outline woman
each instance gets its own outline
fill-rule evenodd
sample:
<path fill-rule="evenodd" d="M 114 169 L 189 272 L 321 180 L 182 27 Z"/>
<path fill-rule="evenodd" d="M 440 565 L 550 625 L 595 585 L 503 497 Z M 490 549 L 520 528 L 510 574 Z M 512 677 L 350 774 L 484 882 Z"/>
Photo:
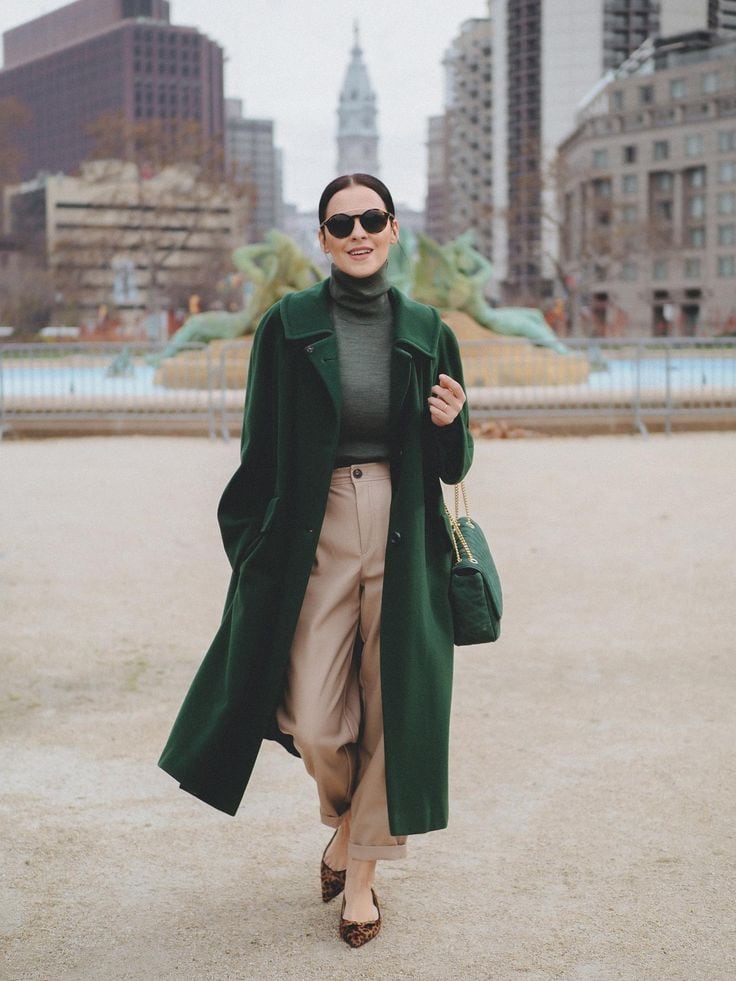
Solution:
<path fill-rule="evenodd" d="M 447 748 L 453 649 L 448 589 L 452 545 L 443 513 L 440 481 L 459 482 L 473 458 L 457 342 L 434 309 L 413 302 L 387 284 L 389 247 L 399 240 L 391 193 L 378 178 L 357 173 L 334 179 L 323 192 L 319 206 L 319 243 L 333 263 L 329 280 L 285 297 L 266 313 L 255 335 L 248 380 L 240 465 L 222 496 L 217 516 L 233 572 L 221 625 L 185 700 L 159 764 L 189 792 L 231 815 L 237 810 L 263 738 L 275 738 L 301 757 L 317 784 L 321 820 L 336 830 L 321 859 L 322 898 L 327 901 L 344 891 L 339 935 L 353 947 L 377 935 L 382 921 L 373 886 L 376 860 L 404 857 L 406 836 L 447 826 Z"/>

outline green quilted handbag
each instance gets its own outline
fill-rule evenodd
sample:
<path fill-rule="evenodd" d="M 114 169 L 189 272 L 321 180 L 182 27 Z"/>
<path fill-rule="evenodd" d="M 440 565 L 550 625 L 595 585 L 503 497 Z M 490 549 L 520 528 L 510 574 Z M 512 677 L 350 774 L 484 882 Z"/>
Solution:
<path fill-rule="evenodd" d="M 455 515 L 451 514 L 445 504 L 445 511 L 450 523 L 455 560 L 451 570 L 450 587 L 449 591 L 453 618 L 454 644 L 460 646 L 484 643 L 496 641 L 500 635 L 500 624 L 502 613 L 502 590 L 499 576 L 484 534 L 476 522 L 470 519 L 465 484 L 455 485 Z M 459 515 L 459 492 L 463 495 L 465 515 Z"/>

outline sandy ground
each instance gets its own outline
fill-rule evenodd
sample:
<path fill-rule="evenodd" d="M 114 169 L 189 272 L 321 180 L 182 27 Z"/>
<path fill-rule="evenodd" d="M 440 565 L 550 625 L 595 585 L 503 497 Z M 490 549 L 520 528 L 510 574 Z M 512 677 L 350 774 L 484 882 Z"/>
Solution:
<path fill-rule="evenodd" d="M 317 870 L 328 832 L 317 823 L 315 792 L 299 761 L 267 744 L 238 817 L 232 820 L 184 794 L 154 764 L 190 678 L 219 621 L 228 573 L 215 522 L 215 503 L 237 460 L 237 446 L 192 439 L 130 437 L 0 443 L 0 624 L 1 935 L 3 979 L 436 979 L 655 979 L 705 981 L 736 978 L 735 882 L 736 612 L 736 433 L 489 442 L 479 444 L 470 490 L 502 571 L 507 603 L 501 642 L 458 651 L 452 744 L 452 816 L 450 830 L 412 839 L 407 861 L 381 866 L 378 885 L 384 916 L 383 934 L 363 950 L 351 951 L 337 939 L 338 905 L 319 902 Z"/>

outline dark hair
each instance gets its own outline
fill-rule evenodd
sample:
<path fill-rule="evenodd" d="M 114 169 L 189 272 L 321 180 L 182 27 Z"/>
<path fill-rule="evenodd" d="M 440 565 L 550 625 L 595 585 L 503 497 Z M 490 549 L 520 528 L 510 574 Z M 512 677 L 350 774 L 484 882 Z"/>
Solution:
<path fill-rule="evenodd" d="M 386 209 L 391 215 L 395 217 L 395 207 L 391 193 L 384 183 L 377 177 L 362 173 L 354 173 L 347 175 L 342 175 L 332 180 L 325 188 L 320 198 L 318 209 L 318 218 L 320 227 L 325 220 L 328 203 L 336 193 L 350 186 L 364 186 L 376 192 L 382 200 Z"/>

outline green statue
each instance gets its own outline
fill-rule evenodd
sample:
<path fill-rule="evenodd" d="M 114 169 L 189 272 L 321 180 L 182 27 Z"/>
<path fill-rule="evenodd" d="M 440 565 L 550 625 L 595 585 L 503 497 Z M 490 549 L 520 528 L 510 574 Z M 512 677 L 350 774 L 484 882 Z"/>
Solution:
<path fill-rule="evenodd" d="M 390 249 L 389 254 L 387 275 L 390 282 L 407 296 L 412 296 L 413 290 L 414 266 L 416 255 L 416 237 L 410 230 L 400 227 L 398 243 Z"/>
<path fill-rule="evenodd" d="M 499 334 L 525 337 L 534 344 L 550 348 L 561 354 L 569 353 L 568 349 L 557 337 L 545 320 L 541 311 L 533 308 L 512 307 L 492 308 L 485 298 L 484 289 L 492 274 L 492 264 L 475 249 L 473 231 L 468 231 L 446 245 L 439 245 L 424 235 L 419 236 L 418 260 L 414 272 L 414 299 L 442 308 L 465 312 L 483 326 Z"/>
<path fill-rule="evenodd" d="M 206 343 L 217 339 L 230 340 L 253 332 L 263 314 L 274 303 L 289 292 L 303 289 L 322 279 L 323 274 L 302 252 L 293 240 L 279 231 L 271 230 L 266 234 L 265 241 L 236 248 L 232 254 L 233 262 L 245 281 L 251 284 L 252 290 L 244 309 L 236 312 L 216 310 L 193 314 L 171 338 L 165 349 L 154 359 L 157 361 L 174 355 L 188 345 L 194 343 Z"/>

